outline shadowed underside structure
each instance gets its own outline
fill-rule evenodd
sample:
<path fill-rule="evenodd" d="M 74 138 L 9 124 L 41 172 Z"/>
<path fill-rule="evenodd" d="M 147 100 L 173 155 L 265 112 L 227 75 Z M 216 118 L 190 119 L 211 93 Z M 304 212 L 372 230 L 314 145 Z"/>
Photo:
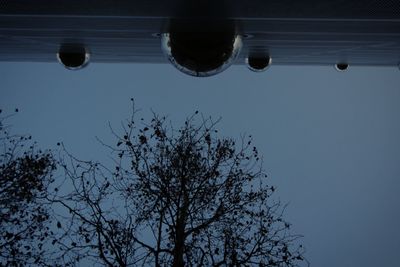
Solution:
<path fill-rule="evenodd" d="M 33 2 L 28 0 L 1 1 L 0 12 L 0 61 L 23 61 L 54 62 L 61 44 L 72 43 L 84 45 L 90 52 L 92 62 L 119 62 L 160 63 L 167 62 L 160 45 L 160 35 L 170 32 L 172 23 L 179 26 L 173 29 L 178 32 L 201 32 L 219 31 L 220 27 L 212 26 L 229 23 L 234 26 L 235 34 L 241 35 L 243 44 L 235 64 L 245 64 L 247 57 L 272 57 L 273 64 L 330 65 L 343 62 L 354 65 L 397 66 L 400 61 L 400 2 L 396 0 L 366 0 L 362 1 L 348 0 L 304 0 L 300 1 L 282 0 L 257 0 L 241 1 L 237 0 L 213 1 L 171 1 L 155 0 L 151 1 L 73 0 L 38 0 Z"/>

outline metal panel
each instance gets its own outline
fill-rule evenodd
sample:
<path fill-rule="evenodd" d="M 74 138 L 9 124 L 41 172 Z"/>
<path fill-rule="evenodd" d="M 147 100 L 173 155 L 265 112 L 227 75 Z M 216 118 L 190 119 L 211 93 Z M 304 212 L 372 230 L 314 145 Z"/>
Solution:
<path fill-rule="evenodd" d="M 270 53 L 274 64 L 333 64 L 342 60 L 358 65 L 397 65 L 400 61 L 400 0 L 365 0 L 361 1 L 339 0 L 250 0 L 246 1 L 232 0 L 219 1 L 147 0 L 122 1 L 110 0 L 7 0 L 0 2 L 0 61 L 56 61 L 56 54 L 61 43 L 66 42 L 79 42 L 84 44 L 90 49 L 92 62 L 166 62 L 160 48 L 160 41 L 156 34 L 168 31 L 168 22 L 174 17 L 188 25 L 196 24 L 198 19 L 210 17 L 230 21 L 236 24 L 239 32 L 245 36 L 243 49 L 237 63 L 242 64 L 249 53 Z"/>

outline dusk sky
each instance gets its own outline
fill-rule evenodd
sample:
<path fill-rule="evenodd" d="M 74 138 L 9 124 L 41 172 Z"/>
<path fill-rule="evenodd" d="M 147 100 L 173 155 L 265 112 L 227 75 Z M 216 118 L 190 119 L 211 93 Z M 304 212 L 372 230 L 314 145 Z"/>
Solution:
<path fill-rule="evenodd" d="M 96 136 L 111 144 L 115 141 L 108 127 L 108 121 L 118 130 L 121 122 L 130 115 L 131 108 L 129 98 L 134 97 L 137 108 L 141 109 L 139 116 L 151 117 L 151 110 L 167 116 L 177 128 L 186 117 L 198 110 L 206 116 L 223 117 L 218 127 L 222 135 L 239 139 L 241 134 L 251 134 L 260 152 L 264 157 L 264 168 L 270 178 L 270 183 L 278 188 L 275 197 L 288 204 L 285 217 L 292 225 L 293 232 L 304 235 L 302 242 L 307 249 L 306 256 L 313 267 L 354 267 L 399 266 L 398 253 L 400 249 L 400 118 L 400 70 L 395 67 L 349 67 L 347 72 L 339 73 L 331 66 L 273 66 L 264 73 L 252 73 L 243 65 L 235 65 L 219 75 L 207 78 L 196 78 L 184 75 L 168 64 L 159 65 L 143 64 L 92 64 L 80 71 L 68 71 L 57 63 L 19 63 L 1 62 L 0 67 L 0 107 L 6 115 L 12 113 L 16 107 L 21 111 L 9 121 L 15 133 L 31 133 L 41 148 L 55 148 L 57 142 L 63 141 L 69 152 L 82 159 L 110 161 L 109 152 L 96 141 Z"/>

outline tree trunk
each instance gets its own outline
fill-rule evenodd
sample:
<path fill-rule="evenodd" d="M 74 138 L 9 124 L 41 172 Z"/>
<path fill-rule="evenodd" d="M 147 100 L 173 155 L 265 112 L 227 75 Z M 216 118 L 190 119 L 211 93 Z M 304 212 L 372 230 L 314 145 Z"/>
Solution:
<path fill-rule="evenodd" d="M 175 241 L 175 245 L 173 254 L 173 263 L 172 267 L 184 267 L 184 262 L 185 240 L 185 234 L 186 222 L 189 205 L 189 199 L 188 194 L 186 188 L 186 180 L 184 177 L 181 181 L 181 190 L 183 198 L 183 204 L 179 210 L 177 215 L 176 226 Z"/>
<path fill-rule="evenodd" d="M 173 263 L 172 267 L 184 267 L 184 261 L 183 257 L 184 251 L 184 240 L 178 242 L 176 242 L 174 250 Z"/>

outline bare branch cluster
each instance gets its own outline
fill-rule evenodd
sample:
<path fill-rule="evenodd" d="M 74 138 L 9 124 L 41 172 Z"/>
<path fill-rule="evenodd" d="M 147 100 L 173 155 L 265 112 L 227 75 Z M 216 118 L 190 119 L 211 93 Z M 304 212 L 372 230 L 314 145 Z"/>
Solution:
<path fill-rule="evenodd" d="M 35 143 L 31 141 L 31 136 L 23 135 L 14 135 L 9 133 L 8 128 L 4 123 L 4 118 L 0 118 L 0 140 L 1 144 L 0 165 L 0 265 L 11 266 L 34 265 L 47 265 L 47 252 L 45 245 L 48 239 L 53 233 L 49 227 L 50 217 L 49 208 L 46 204 L 47 192 L 48 187 L 53 180 L 52 174 L 56 167 L 52 155 L 48 152 L 39 151 L 35 147 Z"/>
<path fill-rule="evenodd" d="M 116 146 L 109 146 L 114 154 L 115 167 L 110 168 L 95 162 L 78 160 L 68 154 L 60 163 L 65 171 L 66 183 L 73 188 L 72 192 L 56 192 L 52 199 L 68 211 L 56 225 L 63 233 L 53 242 L 64 251 L 64 255 L 78 260 L 86 258 L 105 266 L 171 266 L 175 267 L 190 266 L 298 266 L 303 260 L 304 249 L 296 243 L 299 236 L 290 233 L 290 224 L 283 219 L 284 205 L 270 197 L 276 189 L 268 184 L 262 168 L 262 160 L 250 136 L 241 138 L 238 142 L 230 138 L 220 138 L 216 126 L 217 122 L 196 113 L 188 118 L 180 129 L 175 129 L 162 117 L 155 115 L 148 124 L 142 120 L 138 126 L 133 115 L 123 126 L 123 134 L 114 133 L 117 138 Z"/>

